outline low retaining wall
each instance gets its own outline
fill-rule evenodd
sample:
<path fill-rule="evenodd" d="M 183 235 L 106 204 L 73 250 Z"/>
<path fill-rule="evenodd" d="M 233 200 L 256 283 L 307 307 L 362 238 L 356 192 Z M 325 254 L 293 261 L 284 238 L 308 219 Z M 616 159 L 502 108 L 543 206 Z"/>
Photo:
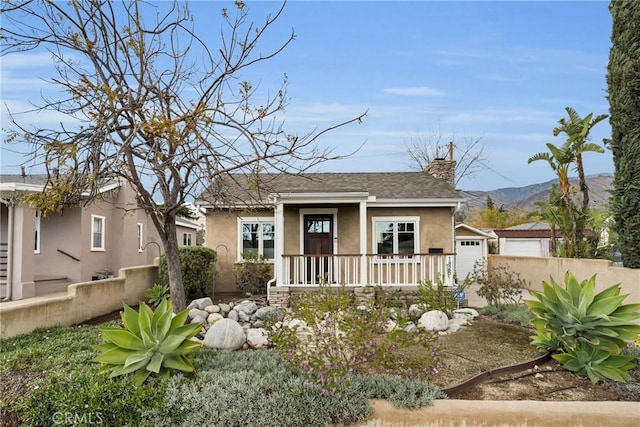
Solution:
<path fill-rule="evenodd" d="M 54 326 L 68 326 L 80 323 L 93 318 L 101 316 L 122 308 L 124 303 L 131 305 L 136 305 L 143 300 L 148 289 L 158 281 L 158 267 L 153 265 L 120 269 L 118 278 L 106 279 L 69 285 L 67 289 L 67 295 L 46 297 L 46 296 L 15 301 L 0 304 L 0 338 L 6 338 L 21 334 L 30 332 L 38 328 Z"/>
<path fill-rule="evenodd" d="M 435 400 L 433 406 L 412 410 L 397 408 L 387 401 L 375 400 L 373 404 L 374 412 L 372 419 L 359 425 L 363 427 L 395 427 L 454 426 L 481 427 L 485 426 L 534 427 L 565 427 L 570 426 L 593 427 L 613 426 L 620 427 L 637 427 L 640 414 L 640 402 L 582 401 L 479 401 L 457 400 Z"/>
<path fill-rule="evenodd" d="M 531 283 L 531 290 L 542 291 L 542 281 L 549 282 L 551 276 L 557 283 L 564 283 L 564 276 L 567 271 L 571 272 L 578 280 L 585 280 L 596 274 L 596 292 L 599 292 L 611 286 L 620 283 L 621 293 L 630 295 L 622 302 L 625 304 L 640 303 L 640 269 L 633 269 L 615 266 L 611 261 L 590 259 L 556 258 L 551 257 L 546 258 L 499 255 L 490 255 L 488 259 L 488 266 L 507 265 L 511 271 L 519 273 L 521 277 Z"/>

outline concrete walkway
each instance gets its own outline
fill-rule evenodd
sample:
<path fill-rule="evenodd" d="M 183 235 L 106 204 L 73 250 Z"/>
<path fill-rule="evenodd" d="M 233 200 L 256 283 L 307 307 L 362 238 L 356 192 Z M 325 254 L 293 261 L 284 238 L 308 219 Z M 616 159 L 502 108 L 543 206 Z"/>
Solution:
<path fill-rule="evenodd" d="M 432 426 L 479 427 L 499 426 L 518 427 L 640 427 L 640 402 L 617 402 L 524 401 L 479 401 L 457 400 L 436 400 L 433 406 L 412 410 L 395 408 L 391 403 L 381 400 L 373 400 L 374 412 L 373 418 L 360 427 L 428 427 Z"/>

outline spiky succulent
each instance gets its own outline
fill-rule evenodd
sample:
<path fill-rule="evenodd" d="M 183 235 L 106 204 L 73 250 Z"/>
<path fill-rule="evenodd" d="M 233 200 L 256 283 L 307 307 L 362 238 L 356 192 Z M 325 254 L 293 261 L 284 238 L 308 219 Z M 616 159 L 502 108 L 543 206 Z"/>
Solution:
<path fill-rule="evenodd" d="M 140 303 L 139 312 L 125 304 L 121 316 L 124 327 L 100 327 L 101 335 L 105 342 L 95 347 L 102 353 L 92 360 L 104 364 L 100 372 L 109 372 L 111 377 L 128 374 L 135 373 L 135 383 L 140 386 L 152 373 L 167 376 L 171 370 L 190 372 L 194 371 L 191 352 L 201 345 L 191 340 L 201 329 L 201 324 L 185 324 L 188 314 L 188 310 L 184 310 L 173 316 L 171 299 L 163 299 L 154 312 L 144 301 Z"/>

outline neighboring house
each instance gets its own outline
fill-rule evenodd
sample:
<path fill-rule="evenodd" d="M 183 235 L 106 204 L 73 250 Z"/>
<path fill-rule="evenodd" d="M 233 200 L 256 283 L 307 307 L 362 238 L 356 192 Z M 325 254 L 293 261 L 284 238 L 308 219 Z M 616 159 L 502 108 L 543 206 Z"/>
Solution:
<path fill-rule="evenodd" d="M 498 237 L 492 232 L 486 232 L 463 223 L 456 225 L 456 233 L 455 237 L 456 241 L 456 278 L 459 284 L 469 275 L 473 273 L 476 262 L 486 259 L 489 253 L 489 243 L 497 240 Z"/>
<path fill-rule="evenodd" d="M 206 246 L 217 249 L 222 247 L 228 250 L 218 252 L 216 291 L 235 291 L 233 264 L 243 261 L 243 252 L 257 253 L 273 264 L 275 276 L 267 292 L 312 288 L 324 283 L 357 287 L 372 285 L 403 287 L 416 286 L 419 281 L 443 279 L 447 284 L 453 284 L 454 214 L 463 201 L 451 183 L 424 172 L 384 173 L 314 173 L 298 175 L 278 175 L 264 174 L 257 180 L 239 176 L 224 182 L 225 200 L 236 200 L 221 206 L 206 204 L 207 192 L 198 201 L 206 211 Z M 444 161 L 447 167 L 455 167 L 455 162 Z"/>
<path fill-rule="evenodd" d="M 176 222 L 176 226 L 178 242 L 179 246 L 195 246 L 197 243 L 198 232 L 202 230 L 202 226 L 195 221 L 186 218 L 182 218 L 178 217 L 175 222 Z"/>
<path fill-rule="evenodd" d="M 32 208 L 20 202 L 20 196 L 25 193 L 42 191 L 46 180 L 45 175 L 0 175 L 0 246 L 2 253 L 0 288 L 2 299 L 16 300 L 64 290 L 67 284 L 87 281 L 112 275 L 117 275 L 120 268 L 152 264 L 159 252 L 160 245 L 148 245 L 149 242 L 161 242 L 152 223 L 141 209 L 137 208 L 134 190 L 128 185 L 113 181 L 105 184 L 100 190 L 100 197 L 89 205 L 66 208 L 60 213 L 43 218 Z"/>
<path fill-rule="evenodd" d="M 547 222 L 536 222 L 523 224 L 493 231 L 498 236 L 499 248 L 500 255 L 524 256 L 539 257 L 549 257 L 551 248 L 551 231 Z M 557 231 L 556 236 L 561 236 Z"/>

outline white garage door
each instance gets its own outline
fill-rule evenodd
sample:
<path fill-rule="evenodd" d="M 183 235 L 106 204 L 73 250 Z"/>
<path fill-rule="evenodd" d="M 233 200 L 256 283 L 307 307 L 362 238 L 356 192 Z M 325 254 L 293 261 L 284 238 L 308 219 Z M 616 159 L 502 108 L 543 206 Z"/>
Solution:
<path fill-rule="evenodd" d="M 482 239 L 456 239 L 456 274 L 459 284 L 466 278 L 467 274 L 472 274 L 473 272 L 475 262 L 482 259 L 485 255 L 483 241 Z"/>
<path fill-rule="evenodd" d="M 505 255 L 539 257 L 543 256 L 542 249 L 542 244 L 540 240 L 532 239 L 509 239 L 505 241 Z"/>

